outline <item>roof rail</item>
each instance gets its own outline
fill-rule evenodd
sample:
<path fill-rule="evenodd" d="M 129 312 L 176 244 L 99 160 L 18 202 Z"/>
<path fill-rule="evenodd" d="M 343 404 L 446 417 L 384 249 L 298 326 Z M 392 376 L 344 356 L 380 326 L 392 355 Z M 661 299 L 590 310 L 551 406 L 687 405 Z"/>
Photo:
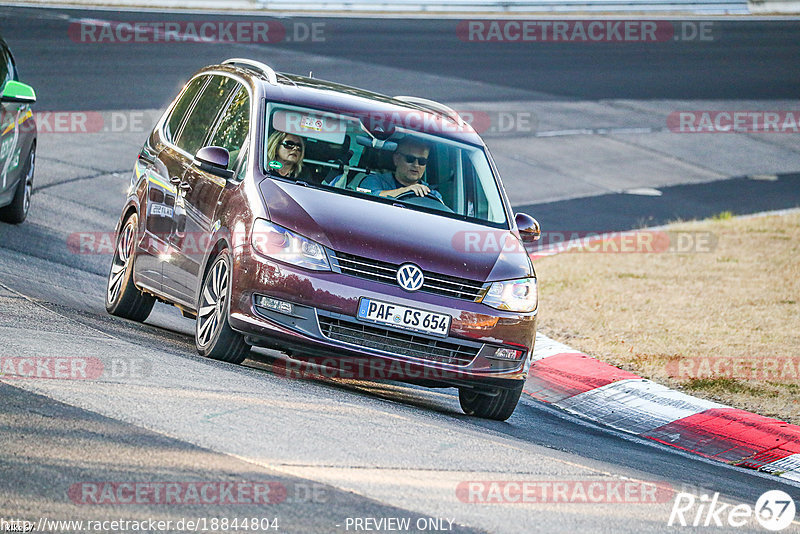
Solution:
<path fill-rule="evenodd" d="M 448 106 L 435 101 L 423 98 L 410 96 L 395 96 L 394 98 L 403 102 L 414 104 L 424 107 L 439 113 L 452 120 L 460 125 L 466 124 L 462 117 L 458 113 L 458 112 Z"/>
<path fill-rule="evenodd" d="M 253 69 L 262 73 L 266 76 L 269 83 L 273 85 L 278 85 L 277 76 L 274 70 L 269 66 L 261 62 L 244 58 L 231 58 L 226 60 L 221 64 L 226 65 L 230 65 Z"/>
<path fill-rule="evenodd" d="M 285 73 L 281 72 L 279 72 L 275 74 L 277 77 L 287 81 L 292 85 L 296 87 L 297 87 L 297 83 Z"/>

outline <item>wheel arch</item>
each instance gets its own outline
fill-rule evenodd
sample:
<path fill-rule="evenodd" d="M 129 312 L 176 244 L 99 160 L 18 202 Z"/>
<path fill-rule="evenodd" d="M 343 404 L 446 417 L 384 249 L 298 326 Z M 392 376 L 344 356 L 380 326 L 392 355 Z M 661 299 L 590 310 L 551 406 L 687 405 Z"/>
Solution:
<path fill-rule="evenodd" d="M 227 238 L 223 236 L 219 236 L 217 240 L 215 241 L 213 246 L 210 246 L 203 263 L 203 268 L 200 275 L 195 296 L 195 304 L 199 299 L 202 289 L 203 281 L 208 273 L 214 260 L 223 250 L 233 250 Z"/>
<path fill-rule="evenodd" d="M 129 202 L 122 210 L 122 214 L 118 221 L 116 225 L 115 232 L 115 236 L 118 235 L 127 219 L 133 214 L 139 215 L 139 210 L 137 205 L 133 202 Z M 141 225 L 141 217 L 139 222 Z"/>

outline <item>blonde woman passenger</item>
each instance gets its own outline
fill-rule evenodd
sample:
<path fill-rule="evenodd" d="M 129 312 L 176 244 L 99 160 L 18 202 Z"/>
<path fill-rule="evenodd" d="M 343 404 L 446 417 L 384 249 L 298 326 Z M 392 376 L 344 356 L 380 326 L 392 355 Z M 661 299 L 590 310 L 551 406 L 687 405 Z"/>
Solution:
<path fill-rule="evenodd" d="M 302 169 L 305 150 L 305 143 L 301 137 L 276 130 L 268 137 L 267 148 L 268 165 L 272 171 L 283 177 L 292 178 L 298 177 Z M 280 163 L 279 165 L 272 162 Z"/>

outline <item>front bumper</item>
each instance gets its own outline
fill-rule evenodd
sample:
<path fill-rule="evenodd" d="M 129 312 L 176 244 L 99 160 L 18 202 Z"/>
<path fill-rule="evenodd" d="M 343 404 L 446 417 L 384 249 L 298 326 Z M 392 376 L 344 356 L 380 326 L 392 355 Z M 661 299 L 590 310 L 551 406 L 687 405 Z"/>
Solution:
<path fill-rule="evenodd" d="M 295 357 L 336 369 L 343 378 L 407 381 L 430 386 L 451 386 L 490 389 L 515 387 L 526 377 L 530 365 L 536 326 L 536 313 L 520 314 L 501 312 L 478 303 L 423 293 L 409 293 L 396 286 L 333 272 L 314 272 L 272 262 L 250 252 L 248 247 L 241 247 L 234 256 L 230 324 L 253 345 L 280 349 Z M 359 297 L 367 297 L 451 315 L 452 320 L 449 336 L 444 338 L 363 322 L 356 318 Z M 272 297 L 292 304 L 291 315 L 256 305 L 256 295 Z M 511 348 L 522 353 L 517 360 L 498 359 L 496 355 L 497 348 Z"/>

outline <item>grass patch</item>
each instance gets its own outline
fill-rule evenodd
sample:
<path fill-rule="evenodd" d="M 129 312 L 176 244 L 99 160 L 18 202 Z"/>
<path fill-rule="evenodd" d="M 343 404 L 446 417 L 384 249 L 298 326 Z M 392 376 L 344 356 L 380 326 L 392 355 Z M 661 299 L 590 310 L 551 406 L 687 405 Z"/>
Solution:
<path fill-rule="evenodd" d="M 740 393 L 755 396 L 761 396 L 774 397 L 778 395 L 775 391 L 748 385 L 749 384 L 740 380 L 726 378 L 705 378 L 701 379 L 690 379 L 682 385 L 685 390 L 703 392 L 710 394 Z"/>
<path fill-rule="evenodd" d="M 714 236 L 713 246 L 686 253 L 685 249 L 652 253 L 605 253 L 577 252 L 538 259 L 535 263 L 540 286 L 540 331 L 590 355 L 666 385 L 725 404 L 800 424 L 800 378 L 789 373 L 777 380 L 768 375 L 756 377 L 725 373 L 683 378 L 669 369 L 693 359 L 743 359 L 749 363 L 740 369 L 759 369 L 771 360 L 793 360 L 796 371 L 800 362 L 800 310 L 797 305 L 800 292 L 800 214 L 740 219 L 722 213 L 707 221 L 674 224 L 665 230 L 671 236 Z"/>
<path fill-rule="evenodd" d="M 724 221 L 731 220 L 733 217 L 733 213 L 730 211 L 724 211 L 711 217 L 711 220 L 716 221 Z"/>

